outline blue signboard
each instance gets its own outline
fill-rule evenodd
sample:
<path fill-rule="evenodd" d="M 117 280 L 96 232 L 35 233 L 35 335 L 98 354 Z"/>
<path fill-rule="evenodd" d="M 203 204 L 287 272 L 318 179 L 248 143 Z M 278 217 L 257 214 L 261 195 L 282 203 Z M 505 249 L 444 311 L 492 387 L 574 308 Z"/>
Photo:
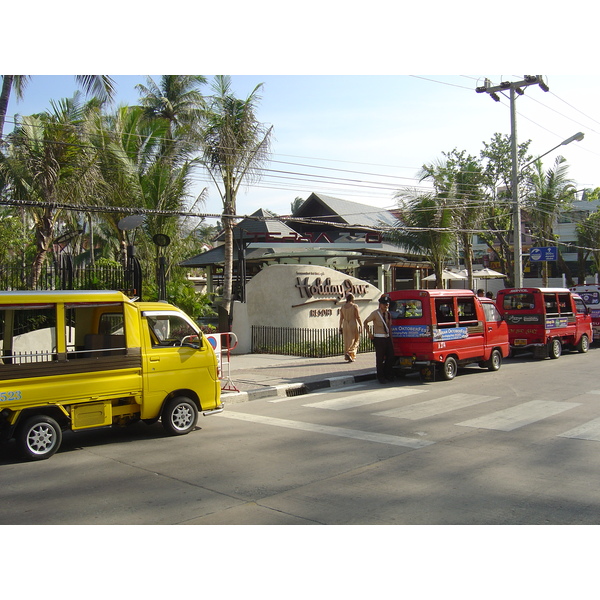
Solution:
<path fill-rule="evenodd" d="M 531 247 L 529 254 L 530 260 L 535 262 L 544 261 L 557 261 L 558 257 L 558 247 Z"/>
<path fill-rule="evenodd" d="M 547 317 L 545 325 L 547 329 L 562 328 L 566 328 L 568 325 L 568 317 L 557 317 L 553 318 Z"/>

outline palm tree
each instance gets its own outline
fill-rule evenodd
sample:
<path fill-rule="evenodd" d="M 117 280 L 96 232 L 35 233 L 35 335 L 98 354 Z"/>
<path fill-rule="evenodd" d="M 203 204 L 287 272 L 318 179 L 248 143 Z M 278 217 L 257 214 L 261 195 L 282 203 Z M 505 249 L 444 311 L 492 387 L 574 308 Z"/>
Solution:
<path fill-rule="evenodd" d="M 8 108 L 8 104 L 12 89 L 14 88 L 17 99 L 23 99 L 23 93 L 28 81 L 28 77 L 19 75 L 2 75 L 2 89 L 0 93 L 0 140 L 2 139 L 5 120 Z"/>
<path fill-rule="evenodd" d="M 400 217 L 394 230 L 386 235 L 387 239 L 398 245 L 404 246 L 408 250 L 425 256 L 432 264 L 436 278 L 436 288 L 443 288 L 443 269 L 452 247 L 455 237 L 452 227 L 453 216 L 451 208 L 445 205 L 445 198 L 437 197 L 432 194 L 412 194 L 407 189 L 399 192 L 394 196 L 398 201 L 399 213 Z"/>
<path fill-rule="evenodd" d="M 104 220 L 109 226 L 112 233 L 112 239 L 118 240 L 118 249 L 123 247 L 127 244 L 126 233 L 118 228 L 119 221 L 137 207 L 142 208 L 146 206 L 141 180 L 160 156 L 160 147 L 167 133 L 168 123 L 162 120 L 148 121 L 145 117 L 143 108 L 122 106 L 113 113 L 106 115 L 97 115 L 94 134 L 91 138 L 91 142 L 97 148 L 98 164 L 102 182 L 100 193 L 94 198 L 89 199 L 90 203 L 121 210 L 113 210 L 104 214 Z"/>
<path fill-rule="evenodd" d="M 28 206 L 28 212 L 34 223 L 36 242 L 36 254 L 32 269 L 32 287 L 36 287 L 47 253 L 51 250 L 55 228 L 62 212 L 54 207 L 56 203 L 73 204 L 90 194 L 94 195 L 96 155 L 87 143 L 83 134 L 90 110 L 94 110 L 97 105 L 81 105 L 78 92 L 74 98 L 52 103 L 52 111 L 26 117 L 10 136 L 9 153 L 0 155 L 0 173 L 14 199 L 25 202 Z"/>
<path fill-rule="evenodd" d="M 558 155 L 553 167 L 544 172 L 541 159 L 535 161 L 533 171 L 527 176 L 525 204 L 532 226 L 535 238 L 540 245 L 544 246 L 555 242 L 557 238 L 554 234 L 554 228 L 558 215 L 570 205 L 574 199 L 576 189 L 574 181 L 568 178 L 568 165 L 564 157 Z M 548 265 L 546 261 L 542 264 L 543 270 L 543 285 L 547 287 L 548 279 Z M 566 266 L 562 259 L 562 266 L 563 272 Z M 563 258 L 559 252 L 559 261 Z M 570 277 L 570 272 L 565 273 Z"/>
<path fill-rule="evenodd" d="M 223 204 L 222 224 L 224 229 L 225 250 L 224 278 L 222 307 L 228 316 L 231 312 L 233 281 L 233 229 L 235 222 L 237 194 L 242 183 L 249 183 L 258 178 L 260 174 L 260 169 L 268 157 L 272 127 L 267 129 L 256 120 L 255 112 L 262 84 L 257 85 L 248 97 L 244 100 L 236 98 L 231 91 L 231 79 L 227 76 L 216 76 L 212 87 L 214 94 L 209 101 L 203 138 L 203 162 L 218 190 Z"/>
<path fill-rule="evenodd" d="M 168 127 L 162 154 L 168 155 L 171 151 L 175 138 L 180 145 L 184 139 L 191 141 L 188 150 L 195 151 L 199 142 L 197 134 L 205 106 L 205 100 L 198 88 L 206 83 L 206 77 L 199 75 L 163 75 L 158 85 L 152 78 L 147 77 L 147 85 L 138 84 L 136 88 L 142 95 L 140 99 L 140 105 L 144 108 L 146 117 L 151 120 L 163 119 L 168 123 Z"/>
<path fill-rule="evenodd" d="M 150 119 L 145 109 L 139 106 L 129 107 L 125 106 L 108 115 L 99 115 L 92 140 L 98 151 L 98 167 L 102 177 L 101 189 L 95 198 L 89 202 L 114 209 L 105 213 L 104 221 L 111 225 L 114 240 L 118 239 L 121 250 L 133 240 L 118 226 L 121 219 L 135 210 L 145 215 L 143 224 L 136 232 L 136 254 L 143 258 L 142 263 L 152 265 L 159 257 L 159 248 L 152 241 L 156 233 L 170 236 L 171 242 L 167 248 L 161 247 L 160 252 L 167 265 L 174 263 L 180 248 L 193 227 L 178 215 L 194 209 L 197 204 L 204 201 L 204 191 L 194 199 L 191 194 L 193 172 L 199 163 L 188 158 L 187 139 L 172 138 L 168 156 L 163 155 L 164 141 L 168 138 L 170 122 L 163 118 Z M 146 273 L 152 280 L 154 273 L 149 268 Z"/>
<path fill-rule="evenodd" d="M 450 206 L 454 225 L 457 230 L 457 237 L 462 247 L 465 266 L 468 276 L 468 287 L 473 289 L 473 229 L 477 227 L 482 217 L 483 192 L 482 188 L 483 176 L 481 164 L 476 158 L 455 149 L 448 153 L 443 153 L 445 159 L 436 164 L 424 165 L 420 173 L 420 181 L 429 180 L 433 182 L 437 197 L 443 198 L 446 206 Z"/>
<path fill-rule="evenodd" d="M 2 139 L 5 120 L 8 108 L 8 104 L 12 90 L 14 89 L 17 99 L 22 99 L 25 88 L 31 76 L 23 75 L 2 75 L 2 89 L 0 93 L 0 140 Z M 111 101 L 115 92 L 113 79 L 105 75 L 77 75 L 75 78 L 78 84 L 82 87 L 86 94 L 95 96 L 101 101 Z"/>
<path fill-rule="evenodd" d="M 292 216 L 296 213 L 305 200 L 301 197 L 296 197 L 291 203 L 290 207 Z"/>

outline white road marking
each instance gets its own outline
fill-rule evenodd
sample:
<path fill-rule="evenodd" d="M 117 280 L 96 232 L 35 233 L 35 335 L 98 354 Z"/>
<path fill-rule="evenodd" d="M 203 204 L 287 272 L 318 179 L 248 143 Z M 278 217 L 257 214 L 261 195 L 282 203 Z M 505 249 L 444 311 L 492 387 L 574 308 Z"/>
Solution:
<path fill-rule="evenodd" d="M 530 401 L 515 407 L 493 413 L 489 415 L 459 423 L 457 425 L 477 428 L 490 429 L 504 431 L 510 431 L 560 413 L 580 405 L 578 403 L 543 401 Z"/>
<path fill-rule="evenodd" d="M 354 439 L 417 449 L 436 443 L 412 438 L 362 431 L 338 427 L 313 424 L 291 420 L 252 415 L 244 413 L 224 412 L 219 416 L 227 418 L 260 424 L 281 427 Z"/>
<path fill-rule="evenodd" d="M 406 387 L 392 388 L 372 391 L 361 394 L 355 394 L 349 397 L 345 397 L 303 404 L 302 406 L 307 407 L 334 410 L 343 410 L 377 403 L 417 394 L 424 392 L 425 390 L 421 389 Z"/>
<path fill-rule="evenodd" d="M 597 418 L 559 435 L 559 437 L 571 438 L 594 441 L 600 441 L 600 418 Z"/>
<path fill-rule="evenodd" d="M 375 415 L 416 420 L 430 417 L 486 402 L 499 398 L 494 396 L 487 396 L 458 393 L 419 403 L 375 413 Z"/>

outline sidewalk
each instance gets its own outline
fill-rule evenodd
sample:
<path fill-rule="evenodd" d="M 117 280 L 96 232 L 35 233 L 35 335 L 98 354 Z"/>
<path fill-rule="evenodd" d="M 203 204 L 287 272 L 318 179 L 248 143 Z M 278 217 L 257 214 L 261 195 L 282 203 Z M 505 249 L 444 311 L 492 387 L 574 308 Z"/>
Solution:
<path fill-rule="evenodd" d="M 222 399 L 224 403 L 234 403 L 274 396 L 298 395 L 317 389 L 347 385 L 359 381 L 375 379 L 375 352 L 357 354 L 356 362 L 350 363 L 345 361 L 343 355 L 326 358 L 306 358 L 291 356 L 264 354 L 231 355 L 229 367 L 225 356 L 223 360 L 222 387 Z"/>

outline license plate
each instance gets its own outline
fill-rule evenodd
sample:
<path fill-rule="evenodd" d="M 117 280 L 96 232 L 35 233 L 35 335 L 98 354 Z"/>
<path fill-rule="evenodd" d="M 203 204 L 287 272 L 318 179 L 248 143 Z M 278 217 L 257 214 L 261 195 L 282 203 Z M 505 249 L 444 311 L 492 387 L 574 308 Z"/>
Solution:
<path fill-rule="evenodd" d="M 412 357 L 401 357 L 399 360 L 399 364 L 402 366 L 407 367 L 411 367 L 413 363 L 413 361 Z"/>
<path fill-rule="evenodd" d="M 515 339 L 514 342 L 514 346 L 523 346 L 527 345 L 527 340 L 525 339 Z"/>

